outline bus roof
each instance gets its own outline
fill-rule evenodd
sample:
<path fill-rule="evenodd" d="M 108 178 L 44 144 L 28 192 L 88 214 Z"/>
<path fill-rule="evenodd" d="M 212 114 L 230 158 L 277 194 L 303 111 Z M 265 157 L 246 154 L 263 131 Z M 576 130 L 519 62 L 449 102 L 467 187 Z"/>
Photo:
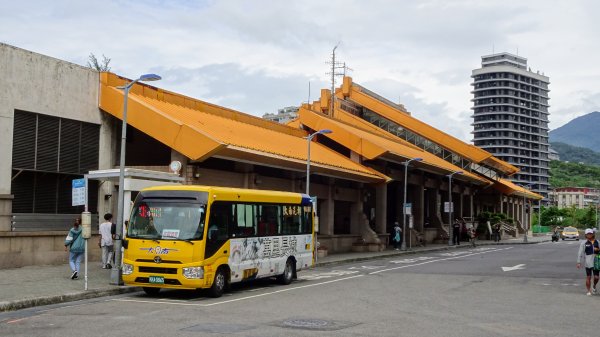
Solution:
<path fill-rule="evenodd" d="M 213 196 L 213 200 L 230 201 L 244 201 L 267 202 L 288 202 L 305 204 L 310 203 L 311 198 L 307 195 L 303 193 L 287 192 L 282 191 L 264 190 L 237 188 L 199 185 L 165 185 L 163 186 L 156 186 L 144 189 L 141 191 L 159 191 L 163 190 L 167 191 L 190 191 L 207 192 Z"/>

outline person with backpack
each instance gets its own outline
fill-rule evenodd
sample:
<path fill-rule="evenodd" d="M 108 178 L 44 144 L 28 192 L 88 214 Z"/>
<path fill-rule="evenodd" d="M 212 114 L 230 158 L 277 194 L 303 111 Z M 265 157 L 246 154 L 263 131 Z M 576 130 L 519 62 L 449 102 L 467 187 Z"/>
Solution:
<path fill-rule="evenodd" d="M 394 249 L 398 251 L 400 246 L 401 248 L 402 240 L 402 228 L 400 227 L 398 222 L 396 221 L 394 224 L 393 231 L 393 235 L 392 240 L 394 245 Z"/>
<path fill-rule="evenodd" d="M 65 247 L 65 251 L 69 250 L 69 262 L 72 272 L 71 279 L 77 279 L 80 268 L 80 264 L 85 250 L 85 242 L 82 233 L 81 223 L 81 219 L 77 218 L 68 233 L 64 243 Z"/>
<path fill-rule="evenodd" d="M 589 228 L 584 231 L 587 240 L 581 242 L 578 253 L 577 260 L 577 268 L 581 269 L 581 261 L 583 256 L 583 261 L 586 272 L 586 281 L 587 295 L 590 296 L 597 293 L 596 287 L 599 280 L 600 270 L 599 266 L 595 267 L 594 263 L 596 256 L 600 251 L 600 244 L 595 238 L 594 231 Z M 591 277 L 593 273 L 594 277 L 594 282 L 592 287 Z"/>

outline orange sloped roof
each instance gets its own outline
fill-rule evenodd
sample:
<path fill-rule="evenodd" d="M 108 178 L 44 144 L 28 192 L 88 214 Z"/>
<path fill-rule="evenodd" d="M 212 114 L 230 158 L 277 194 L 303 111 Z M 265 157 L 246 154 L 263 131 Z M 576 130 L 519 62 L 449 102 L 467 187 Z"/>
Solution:
<path fill-rule="evenodd" d="M 494 157 L 488 152 L 471 144 L 466 143 L 413 117 L 386 100 L 377 97 L 367 89 L 353 82 L 350 77 L 345 77 L 341 89 L 336 91 L 336 95 L 342 98 L 347 98 L 351 101 L 359 105 L 363 106 L 385 118 L 390 120 L 415 133 L 455 153 L 476 163 L 489 165 L 506 174 L 511 175 L 515 173 L 517 168 Z"/>
<path fill-rule="evenodd" d="M 543 196 L 529 190 L 510 181 L 505 179 L 500 178 L 493 181 L 494 183 L 494 187 L 501 192 L 508 195 L 513 195 L 522 196 L 531 199 L 539 200 L 543 199 Z"/>
<path fill-rule="evenodd" d="M 506 174 L 510 176 L 520 171 L 520 169 L 494 156 L 484 159 L 483 163 L 489 166 L 499 170 Z"/>
<path fill-rule="evenodd" d="M 298 118 L 295 118 L 289 121 L 284 125 L 286 125 L 293 128 L 300 129 L 300 123 Z"/>
<path fill-rule="evenodd" d="M 266 161 L 294 169 L 300 169 L 306 166 L 307 154 L 306 132 L 301 130 L 294 130 L 286 126 L 269 122 L 255 121 L 241 113 L 228 110 L 224 113 L 216 113 L 198 110 L 198 105 L 189 103 L 184 106 L 159 99 L 161 95 L 151 91 L 146 95 L 146 89 L 138 88 L 129 92 L 128 109 L 128 123 L 193 160 L 203 160 L 213 155 L 229 156 L 245 160 Z M 389 180 L 386 176 L 359 164 L 314 141 L 311 147 L 311 164 L 315 172 L 357 180 L 382 182 Z M 101 83 L 100 108 L 118 118 L 122 118 L 123 91 L 108 84 L 107 77 L 116 75 L 103 72 L 104 79 Z"/>
<path fill-rule="evenodd" d="M 462 178 L 457 177 L 457 179 L 474 181 L 479 184 L 490 184 L 488 180 L 464 170 L 432 154 L 410 144 L 403 144 L 403 140 L 385 136 L 362 129 L 335 119 L 330 118 L 320 113 L 302 107 L 299 111 L 299 118 L 301 123 L 315 130 L 325 129 L 329 129 L 334 132 L 325 135 L 331 139 L 368 159 L 381 158 L 391 160 L 405 160 L 415 158 L 422 158 L 423 161 L 416 165 L 425 170 L 432 170 L 438 173 L 449 173 L 459 171 L 464 171 Z"/>

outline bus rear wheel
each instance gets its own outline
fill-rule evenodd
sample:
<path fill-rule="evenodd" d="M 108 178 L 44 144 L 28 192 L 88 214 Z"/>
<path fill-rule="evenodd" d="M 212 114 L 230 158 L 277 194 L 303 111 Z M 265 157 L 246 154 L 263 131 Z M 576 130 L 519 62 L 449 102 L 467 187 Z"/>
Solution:
<path fill-rule="evenodd" d="M 148 287 L 143 287 L 143 291 L 148 295 L 151 296 L 155 296 L 159 293 L 161 289 L 160 288 Z"/>
<path fill-rule="evenodd" d="M 288 258 L 284 269 L 283 274 L 279 275 L 277 279 L 282 284 L 287 285 L 291 283 L 293 279 L 294 273 L 295 264 L 291 258 Z"/>
<path fill-rule="evenodd" d="M 217 298 L 222 296 L 227 286 L 227 278 L 225 272 L 223 268 L 219 268 L 216 273 L 214 277 L 213 283 L 210 289 L 209 290 L 209 295 L 214 298 Z"/>

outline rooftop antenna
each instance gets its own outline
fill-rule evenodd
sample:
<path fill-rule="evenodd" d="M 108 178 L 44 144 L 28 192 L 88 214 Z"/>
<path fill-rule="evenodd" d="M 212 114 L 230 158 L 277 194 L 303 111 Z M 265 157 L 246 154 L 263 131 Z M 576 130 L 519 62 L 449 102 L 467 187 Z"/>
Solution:
<path fill-rule="evenodd" d="M 311 84 L 309 80 L 308 85 L 308 99 L 307 103 L 310 104 L 311 100 L 310 102 L 311 96 Z"/>
<path fill-rule="evenodd" d="M 345 62 L 343 62 L 343 76 L 346 76 L 346 72 L 349 71 L 353 71 L 353 69 L 347 66 Z"/>

